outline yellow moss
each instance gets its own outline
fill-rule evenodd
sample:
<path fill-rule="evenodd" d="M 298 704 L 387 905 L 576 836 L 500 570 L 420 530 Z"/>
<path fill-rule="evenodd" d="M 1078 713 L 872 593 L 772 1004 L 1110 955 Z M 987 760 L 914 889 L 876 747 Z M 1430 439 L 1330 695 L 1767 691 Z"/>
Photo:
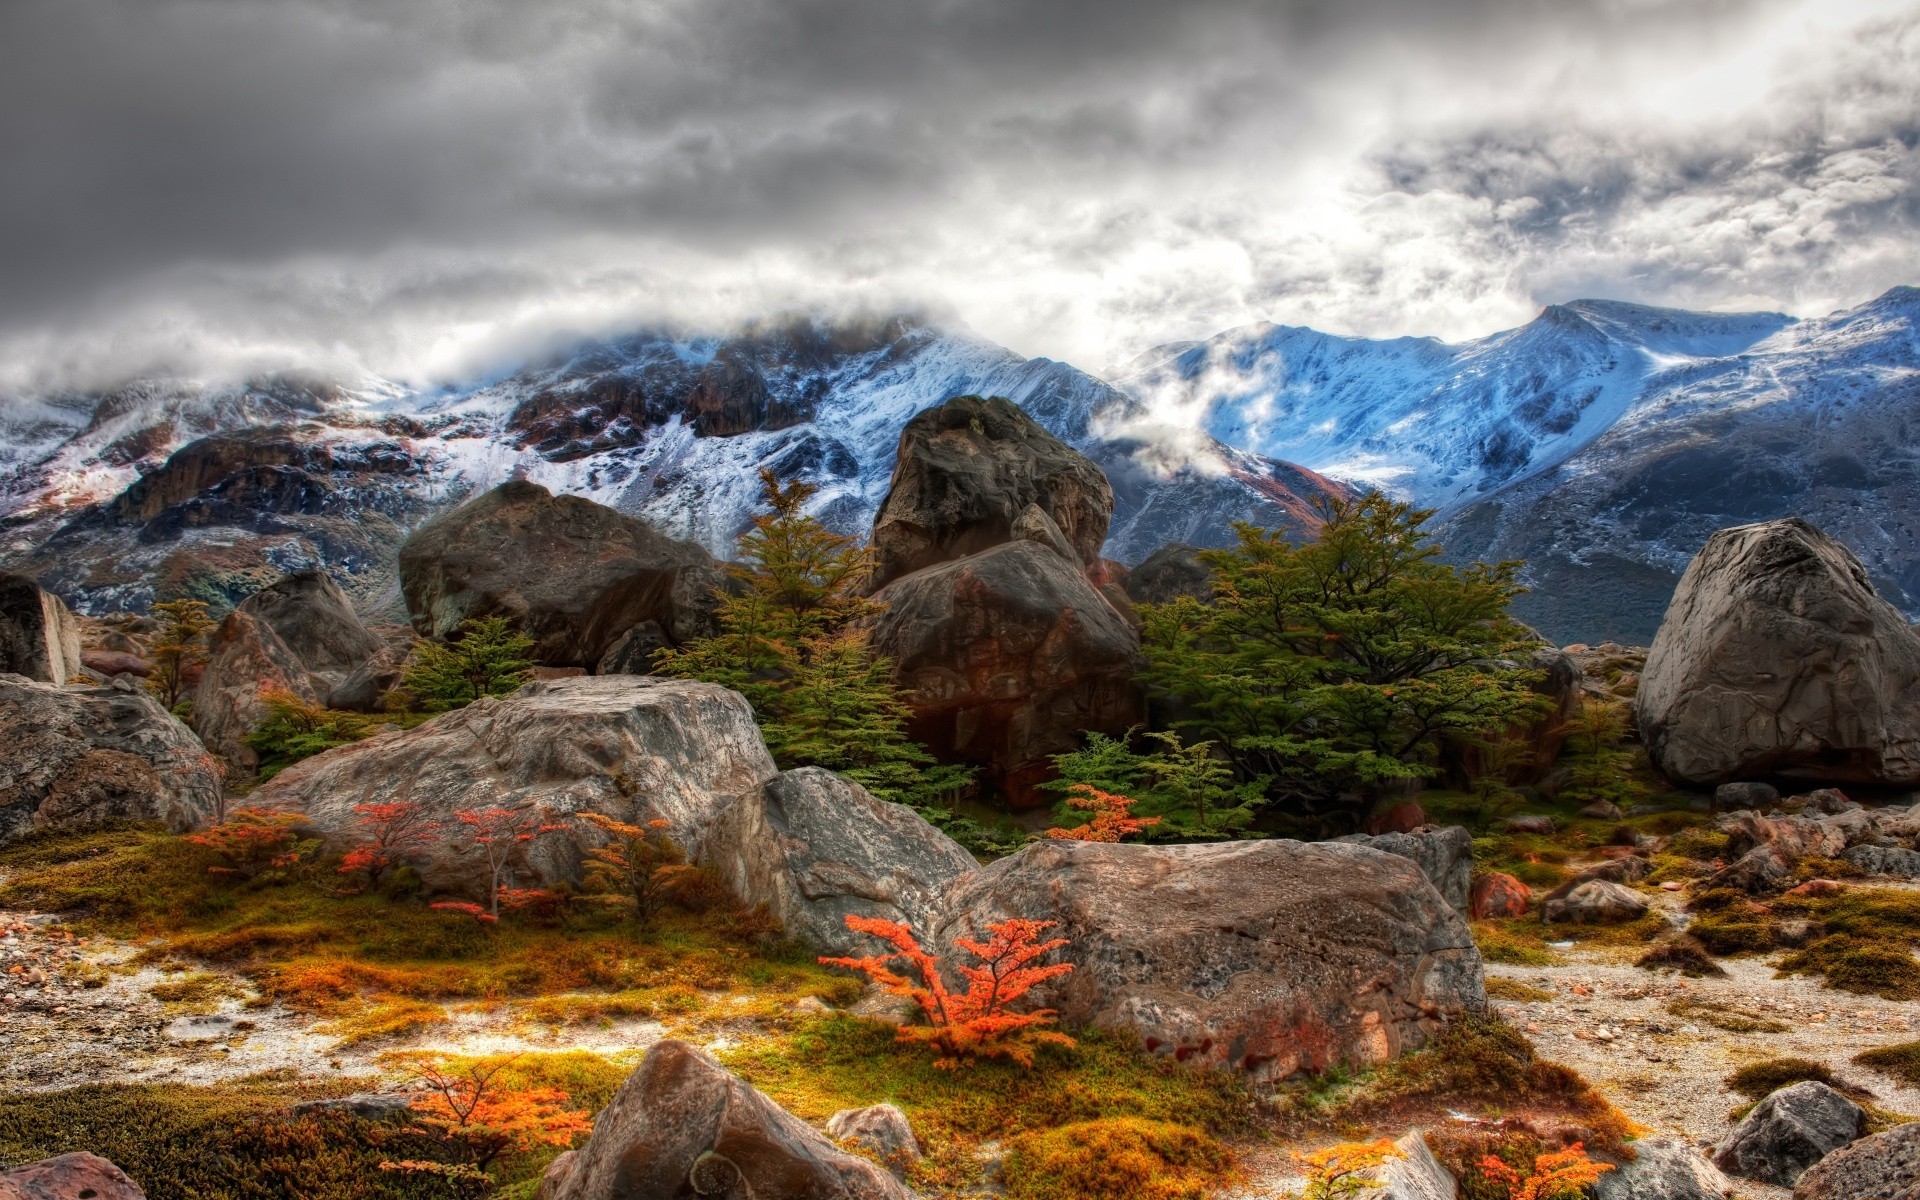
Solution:
<path fill-rule="evenodd" d="M 1488 962 L 1522 966 L 1553 966 L 1562 961 L 1545 944 L 1540 923 L 1521 918 L 1507 921 L 1478 921 L 1471 924 L 1472 934 L 1483 958 Z"/>
<path fill-rule="evenodd" d="M 1009 1200 L 1053 1200 L 1062 1196 L 1087 1200 L 1203 1200 L 1233 1177 L 1234 1163 L 1230 1152 L 1206 1132 L 1186 1126 L 1135 1118 L 1114 1118 L 1076 1123 L 1015 1138 L 1010 1143 L 1004 1181 Z"/>
<path fill-rule="evenodd" d="M 340 1038 L 342 1045 L 357 1045 L 407 1036 L 450 1020 L 447 1010 L 441 1005 L 405 999 L 388 999 L 371 1003 L 358 1011 L 341 1016 L 322 1025 L 321 1030 Z"/>
<path fill-rule="evenodd" d="M 209 1011 L 222 1000 L 240 998 L 245 994 L 229 980 L 217 975 L 200 973 L 156 983 L 147 989 L 150 996 L 164 1003 L 184 1010 Z"/>
<path fill-rule="evenodd" d="M 1486 980 L 1486 993 L 1489 998 L 1528 1003 L 1538 1003 L 1550 1001 L 1556 996 L 1553 992 L 1535 987 L 1511 978 L 1498 976 L 1489 976 Z"/>

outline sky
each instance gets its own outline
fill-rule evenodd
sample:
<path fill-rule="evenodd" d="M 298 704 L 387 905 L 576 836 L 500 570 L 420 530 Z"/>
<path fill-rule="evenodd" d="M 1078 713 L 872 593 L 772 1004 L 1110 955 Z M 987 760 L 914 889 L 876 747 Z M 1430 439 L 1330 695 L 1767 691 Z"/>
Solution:
<path fill-rule="evenodd" d="M 1824 313 L 1920 279 L 1920 0 L 537 0 L 8 0 L 0 6 L 0 392 L 102 385 L 135 373 L 220 374 L 283 367 L 437 382 L 494 370 L 559 340 L 665 323 L 703 330 L 782 310 L 926 310 L 1021 351 L 1101 371 L 1153 346 L 1265 319 L 1366 336 L 1474 337 L 1529 320 L 1544 304 L 1589 296 L 1702 308 Z"/>

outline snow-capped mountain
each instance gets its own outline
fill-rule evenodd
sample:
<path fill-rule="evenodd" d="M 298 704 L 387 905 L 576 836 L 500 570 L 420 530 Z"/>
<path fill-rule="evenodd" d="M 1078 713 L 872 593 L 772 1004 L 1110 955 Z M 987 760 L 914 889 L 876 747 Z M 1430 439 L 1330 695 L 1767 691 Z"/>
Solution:
<path fill-rule="evenodd" d="M 85 611 L 144 606 L 157 592 L 184 591 L 226 602 L 291 568 L 326 564 L 376 613 L 394 615 L 393 555 L 411 527 L 478 491 L 515 476 L 607 504 L 727 557 L 756 505 L 760 467 L 817 484 L 811 510 L 841 530 L 864 533 L 887 489 L 900 430 L 914 413 L 959 394 L 1005 395 L 1107 469 L 1118 497 L 1107 553 L 1134 562 L 1171 539 L 1220 544 L 1240 517 L 1297 528 L 1312 523 L 1311 501 L 1339 484 L 1200 437 L 1103 436 L 1135 410 L 1130 398 L 1099 379 L 1051 359 L 1026 359 L 986 340 L 910 318 L 829 324 L 798 318 L 752 326 L 730 337 L 645 334 L 587 345 L 486 381 L 421 393 L 379 379 L 342 383 L 273 378 L 231 385 L 143 380 L 98 396 L 18 397 L 0 405 L 0 554 L 9 568 L 28 570 Z"/>
<path fill-rule="evenodd" d="M 1897 288 L 1855 309 L 1804 322 L 1776 313 L 1695 313 L 1607 301 L 1579 301 L 1550 307 L 1522 328 L 1455 345 L 1419 338 L 1373 341 L 1267 324 L 1144 355 L 1114 380 L 1160 419 L 1193 423 L 1226 443 L 1438 508 L 1440 538 L 1454 558 L 1524 558 L 1533 592 L 1516 605 L 1523 616 L 1561 640 L 1649 640 L 1685 564 L 1716 528 L 1748 521 L 1800 514 L 1847 542 L 1862 556 L 1888 598 L 1912 611 L 1920 601 L 1920 342 L 1920 289 Z"/>

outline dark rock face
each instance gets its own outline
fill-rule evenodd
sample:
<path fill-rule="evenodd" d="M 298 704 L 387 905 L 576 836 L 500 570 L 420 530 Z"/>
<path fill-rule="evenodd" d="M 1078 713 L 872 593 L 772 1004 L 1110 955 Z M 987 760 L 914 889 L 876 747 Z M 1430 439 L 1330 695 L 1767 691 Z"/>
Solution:
<path fill-rule="evenodd" d="M 695 857 L 717 814 L 739 796 L 755 793 L 777 773 L 743 697 L 712 684 L 631 676 L 575 677 L 528 684 L 506 699 L 485 699 L 410 729 L 387 733 L 298 762 L 250 794 L 250 805 L 302 812 L 322 834 L 345 841 L 357 835 L 355 805 L 408 796 L 446 831 L 417 867 L 429 888 L 466 892 L 476 885 L 475 849 L 461 838 L 453 813 L 465 809 L 538 809 L 563 828 L 536 839 L 524 855 L 527 873 L 537 886 L 579 882 L 583 851 L 605 840 L 586 823 L 564 819 L 571 813 L 593 811 L 632 823 L 666 819 L 670 836 Z"/>
<path fill-rule="evenodd" d="M 905 923 L 924 937 L 936 922 L 947 888 L 979 864 L 962 848 L 909 808 L 877 800 L 859 785 L 818 767 L 784 772 L 758 793 L 741 797 L 720 814 L 703 844 L 702 859 L 747 906 L 765 905 L 787 932 L 830 954 L 845 955 L 861 951 L 868 939 L 847 929 L 844 918 L 854 914 Z"/>
<path fill-rule="evenodd" d="M 1183 595 L 1203 600 L 1212 598 L 1212 571 L 1199 557 L 1197 547 L 1177 543 L 1163 546 L 1131 570 L 1126 580 L 1126 594 L 1136 603 L 1166 603 Z"/>
<path fill-rule="evenodd" d="M 1863 1109 L 1827 1085 L 1811 1080 L 1777 1090 L 1766 1097 L 1722 1139 L 1711 1157 L 1716 1165 L 1731 1175 L 1784 1187 L 1793 1186 L 1808 1168 L 1860 1136 L 1867 1117 Z"/>
<path fill-rule="evenodd" d="M 82 663 L 78 621 L 58 597 L 42 589 L 31 577 L 15 574 L 0 575 L 0 670 L 45 683 L 62 684 L 77 674 Z"/>
<path fill-rule="evenodd" d="M 218 809 L 222 788 L 213 763 L 193 734 L 146 693 L 127 687 L 63 688 L 13 675 L 0 675 L 0 739 L 10 750 L 0 761 L 0 846 L 35 830 L 83 828 L 114 820 L 158 821 L 181 833 L 208 822 Z"/>
<path fill-rule="evenodd" d="M 1139 640 L 1130 626 L 1072 565 L 1038 544 L 1020 540 L 960 560 L 939 564 L 893 582 L 874 597 L 886 608 L 875 625 L 873 648 L 895 662 L 895 679 L 912 707 L 910 733 L 945 761 L 968 761 L 985 766 L 990 781 L 1022 807 L 1050 802 L 1032 791 L 1051 771 L 1050 756 L 1077 748 L 1085 729 L 1119 735 L 1143 718 L 1142 700 L 1131 679 L 1139 667 Z"/>
<path fill-rule="evenodd" d="M 1775 772 L 1835 780 L 1898 784 L 1920 783 L 1920 639 L 1897 610 L 1877 596 L 1864 568 L 1846 548 L 1803 521 L 1794 519 L 1720 530 L 1690 564 L 1652 646 L 1635 702 L 1639 725 L 1655 765 L 1672 779 L 1705 786 Z"/>
<path fill-rule="evenodd" d="M 1463 827 L 1451 826 L 1420 833 L 1394 832 L 1372 835 L 1349 835 L 1336 840 L 1347 843 L 1363 845 L 1408 859 L 1420 867 L 1422 873 L 1454 909 L 1467 912 L 1474 864 L 1471 833 Z"/>
<path fill-rule="evenodd" d="M 665 537 L 641 522 L 579 497 L 555 496 L 536 484 L 517 480 L 503 485 L 418 529 L 399 550 L 400 582 L 415 628 L 428 637 L 447 637 L 469 618 L 500 615 L 513 619 L 536 642 L 535 659 L 544 665 L 591 667 L 631 628 L 645 621 L 656 621 L 676 643 L 703 633 L 722 574 L 710 555 L 699 546 Z"/>
<path fill-rule="evenodd" d="M 1069 938 L 1075 970 L 1036 989 L 1035 1002 L 1057 1008 L 1064 1026 L 1089 1024 L 1138 1032 L 1147 1048 L 1191 1062 L 1243 1070 L 1260 1081 L 1339 1064 L 1372 1065 L 1420 1045 L 1451 1016 L 1485 1008 L 1481 963 L 1464 921 L 1412 862 L 1365 846 L 1276 840 L 1179 846 L 1038 842 L 961 880 L 934 943 L 951 953 L 956 937 L 978 935 L 989 924 L 1014 917 L 1058 922 L 1050 934 Z"/>
<path fill-rule="evenodd" d="M 362 676 L 387 645 L 360 621 L 347 597 L 324 571 L 305 571 L 288 576 L 248 598 L 222 621 L 209 640 L 209 658 L 193 696 L 195 724 L 207 747 L 246 770 L 258 765 L 258 755 L 243 739 L 266 712 L 261 696 L 264 689 L 283 690 L 322 707 L 372 707 L 378 688 L 362 686 Z"/>
<path fill-rule="evenodd" d="M 1794 1200 L 1920 1200 L 1920 1123 L 1908 1123 L 1861 1139 L 1828 1154 L 1802 1175 L 1795 1185 Z"/>
<path fill-rule="evenodd" d="M 1106 476 L 1090 460 L 1048 433 L 1010 401 L 969 396 L 954 399 L 914 416 L 902 433 L 890 491 L 875 520 L 872 544 L 876 555 L 875 589 L 910 573 L 1008 542 L 1031 506 L 1052 525 L 1083 566 L 1095 561 L 1105 540 L 1114 501 Z M 1025 524 L 1041 528 L 1030 515 Z"/>
<path fill-rule="evenodd" d="M 111 1161 L 90 1153 L 80 1151 L 0 1171 L 0 1200 L 146 1200 L 146 1193 Z"/>
<path fill-rule="evenodd" d="M 541 1181 L 536 1200 L 689 1200 L 693 1197 L 751 1197 L 755 1200 L 911 1200 L 912 1194 L 882 1168 L 844 1152 L 703 1053 L 685 1043 L 668 1040 L 656 1045 L 596 1119 L 593 1133 L 585 1147 L 557 1158 Z"/>

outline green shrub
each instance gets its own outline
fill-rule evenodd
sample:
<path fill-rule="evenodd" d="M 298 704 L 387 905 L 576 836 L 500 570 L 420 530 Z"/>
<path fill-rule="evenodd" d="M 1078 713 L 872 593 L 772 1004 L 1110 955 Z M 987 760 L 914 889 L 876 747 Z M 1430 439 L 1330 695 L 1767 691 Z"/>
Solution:
<path fill-rule="evenodd" d="M 415 646 L 400 687 L 413 704 L 428 712 L 442 712 L 460 708 L 484 696 L 501 697 L 512 693 L 524 683 L 532 666 L 533 641 L 516 631 L 504 617 L 487 617 L 463 622 L 455 639 L 445 644 L 424 640 Z"/>
<path fill-rule="evenodd" d="M 375 719 L 362 714 L 332 710 L 304 700 L 289 691 L 275 689 L 264 692 L 261 697 L 267 713 L 245 737 L 246 743 L 260 755 L 260 779 L 267 780 L 294 763 L 328 750 L 364 739 L 372 734 L 377 727 Z"/>

